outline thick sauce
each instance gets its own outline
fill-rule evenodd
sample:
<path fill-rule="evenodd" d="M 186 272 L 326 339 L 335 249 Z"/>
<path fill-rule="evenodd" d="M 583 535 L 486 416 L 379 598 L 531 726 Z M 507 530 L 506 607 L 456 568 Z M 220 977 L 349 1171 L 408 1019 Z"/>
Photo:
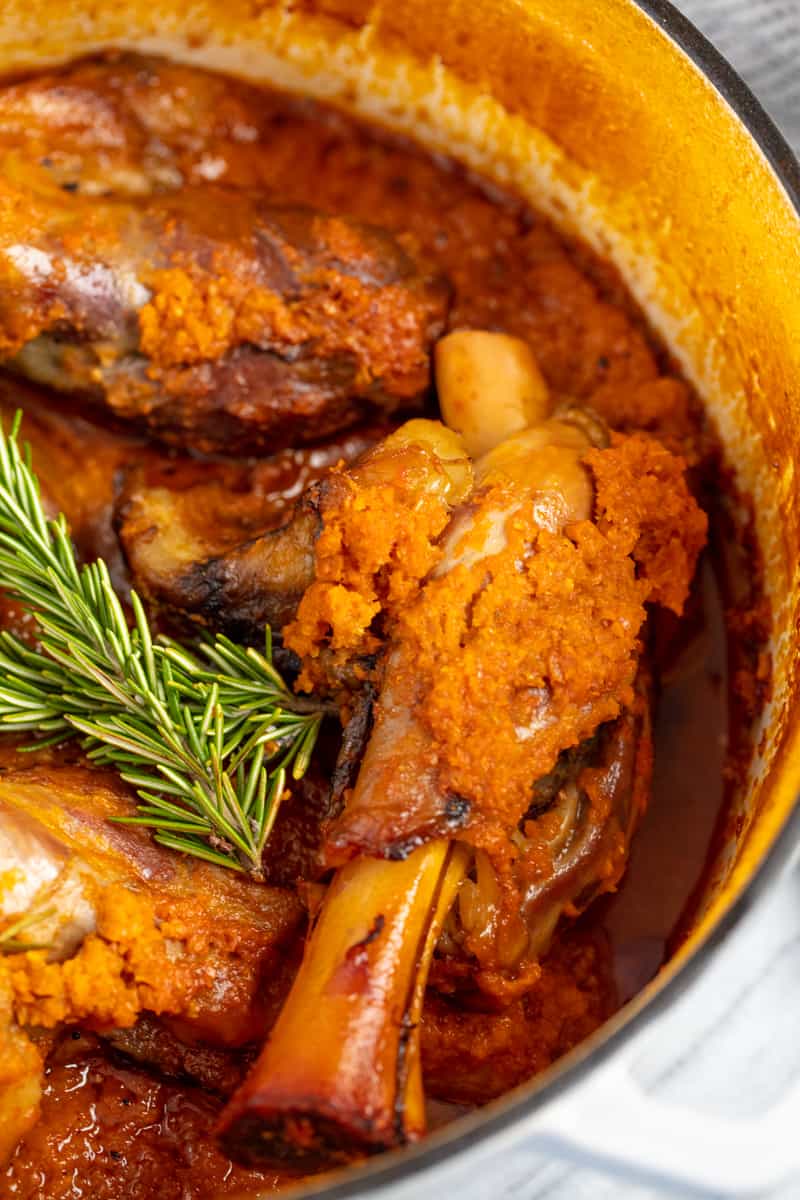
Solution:
<path fill-rule="evenodd" d="M 141 111 L 157 112 L 161 137 L 179 143 L 183 180 L 199 184 L 211 170 L 216 181 L 255 186 L 279 203 L 308 205 L 365 220 L 409 235 L 453 285 L 452 327 L 499 328 L 529 341 L 553 393 L 591 405 L 616 427 L 653 429 L 702 467 L 707 441 L 685 384 L 663 374 L 663 364 L 611 273 L 568 246 L 524 204 L 483 186 L 458 167 L 313 105 L 160 64 L 131 66 L 124 61 L 111 70 L 111 87 L 137 99 Z M 555 950 L 527 1007 L 479 1029 L 469 1013 L 456 1026 L 432 1008 L 424 1043 L 429 1084 L 466 1101 L 495 1093 L 519 1079 L 521 1029 L 525 1035 L 523 1074 L 538 1070 L 589 1033 L 658 970 L 671 930 L 699 876 L 722 797 L 723 736 L 727 720 L 724 640 L 720 603 L 712 573 L 706 567 L 697 591 L 695 615 L 663 689 L 658 723 L 655 790 L 622 891 L 589 913 Z M 221 1102 L 197 1089 L 157 1081 L 138 1068 L 119 1065 L 94 1039 L 62 1040 L 50 1065 L 42 1121 L 19 1150 L 0 1188 L 2 1196 L 57 1200 L 127 1196 L 131 1200 L 191 1200 L 278 1189 L 281 1178 L 237 1169 L 220 1156 L 209 1134 Z M 121 573 L 109 520 L 114 474 L 130 460 L 179 480 L 211 523 L 230 526 L 231 541 L 250 525 L 269 525 L 330 457 L 322 450 L 263 467 L 177 464 L 161 452 L 104 431 L 94 435 L 108 469 L 95 488 L 96 506 L 87 518 L 85 496 L 80 497 L 81 541 L 110 554 Z M 223 502 L 226 475 L 262 470 L 256 500 L 236 498 L 232 516 Z M 452 1091 L 445 1078 L 460 1061 L 465 1085 Z M 3 407 L 17 403 L 17 384 L 3 384 Z M 80 437 L 92 462 L 91 428 L 81 424 Z M 458 1039 L 475 1051 L 466 1070 Z"/>
<path fill-rule="evenodd" d="M 290 1181 L 288 1177 L 234 1166 L 217 1150 L 210 1133 L 221 1106 L 220 1100 L 198 1089 L 158 1081 L 142 1071 L 111 1062 L 93 1037 L 77 1034 L 67 1034 L 53 1052 L 49 1067 L 40 1123 L 29 1137 L 25 1155 L 20 1155 L 0 1191 L 3 1196 L 40 1200 L 117 1200 L 123 1195 L 131 1198 L 152 1197 L 161 1200 L 204 1200 L 240 1196 L 245 1192 L 269 1192 Z"/>

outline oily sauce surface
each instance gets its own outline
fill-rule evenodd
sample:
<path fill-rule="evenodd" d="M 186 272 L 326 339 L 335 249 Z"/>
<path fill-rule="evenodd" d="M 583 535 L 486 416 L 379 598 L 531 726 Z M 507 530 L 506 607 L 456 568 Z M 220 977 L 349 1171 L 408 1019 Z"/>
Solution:
<path fill-rule="evenodd" d="M 291 1181 L 291 1177 L 235 1166 L 216 1148 L 211 1132 L 222 1101 L 202 1091 L 156 1080 L 143 1071 L 111 1061 L 93 1036 L 66 1035 L 50 1057 L 40 1122 L 29 1136 L 25 1154 L 19 1157 L 0 1194 L 30 1200 L 119 1200 L 120 1196 L 166 1200 L 209 1200 L 255 1192 L 270 1192 Z"/>
<path fill-rule="evenodd" d="M 458 167 L 317 106 L 171 65 L 123 61 L 104 67 L 109 88 L 131 95 L 173 153 L 177 171 L 164 186 L 199 185 L 206 178 L 257 189 L 274 201 L 348 215 L 411 236 L 426 258 L 448 277 L 454 294 L 449 327 L 505 330 L 529 341 L 553 394 L 589 404 L 618 428 L 648 428 L 701 464 L 706 438 L 685 384 L 669 376 L 611 272 L 563 243 L 545 222 L 513 198 L 483 186 Z M 581 921 L 545 964 L 542 981 L 526 1005 L 482 1025 L 467 1014 L 456 1019 L 444 1003 L 432 1008 L 423 1039 L 430 1094 L 469 1104 L 497 1093 L 545 1065 L 587 1035 L 657 970 L 669 935 L 699 874 L 720 802 L 723 735 L 726 723 L 722 614 L 713 575 L 706 569 L 698 586 L 693 622 L 662 697 L 653 798 L 623 890 Z M 278 1190 L 287 1178 L 236 1168 L 218 1152 L 209 1133 L 222 1101 L 193 1087 L 159 1080 L 115 1058 L 95 1039 L 64 1039 L 51 1060 L 42 1120 L 20 1148 L 0 1186 L 0 1195 L 30 1199 L 191 1200 Z M 231 544 L 247 529 L 274 525 L 307 482 L 331 461 L 331 449 L 286 453 L 273 463 L 216 464 L 187 458 L 89 422 L 13 381 L 2 381 L 2 408 L 22 403 L 35 419 L 34 439 L 55 446 L 78 435 L 91 470 L 84 481 L 71 477 L 54 505 L 80 512 L 77 538 L 86 553 L 102 553 L 112 561 L 116 583 L 124 584 L 124 567 L 110 522 L 115 480 L 126 464 L 181 481 L 202 519 L 230 526 Z M 334 455 L 350 458 L 378 435 L 373 429 L 337 445 Z M 236 499 L 246 477 L 249 500 Z M 262 481 L 252 501 L 252 472 Z M 449 1086 L 458 1069 L 464 1086 Z M 100 70 L 88 63 L 76 72 Z"/>

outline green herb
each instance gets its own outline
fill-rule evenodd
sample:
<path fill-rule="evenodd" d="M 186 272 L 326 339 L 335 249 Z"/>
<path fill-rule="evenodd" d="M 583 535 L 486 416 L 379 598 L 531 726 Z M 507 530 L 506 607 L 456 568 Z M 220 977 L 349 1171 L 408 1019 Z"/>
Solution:
<path fill-rule="evenodd" d="M 130 627 L 102 559 L 79 567 L 63 513 L 53 522 L 45 517 L 28 447 L 19 449 L 20 412 L 9 435 L 0 426 L 0 587 L 32 611 L 39 626 L 40 646 L 34 650 L 8 631 L 0 633 L 0 724 L 10 731 L 30 731 L 38 736 L 31 750 L 79 735 L 91 760 L 115 767 L 138 793 L 138 815 L 118 820 L 153 828 L 157 843 L 260 878 L 262 851 L 269 836 L 288 775 L 298 780 L 307 768 L 323 716 L 323 706 L 294 696 L 272 663 L 271 633 L 267 628 L 264 653 L 234 644 L 226 637 L 201 637 L 190 647 L 163 636 L 153 637 L 139 596 L 130 594 L 134 625 Z"/>
<path fill-rule="evenodd" d="M 19 935 L 31 926 L 54 915 L 55 909 L 40 910 L 32 910 L 19 918 L 0 932 L 0 954 L 14 954 L 39 949 L 48 949 L 48 944 L 20 940 Z"/>

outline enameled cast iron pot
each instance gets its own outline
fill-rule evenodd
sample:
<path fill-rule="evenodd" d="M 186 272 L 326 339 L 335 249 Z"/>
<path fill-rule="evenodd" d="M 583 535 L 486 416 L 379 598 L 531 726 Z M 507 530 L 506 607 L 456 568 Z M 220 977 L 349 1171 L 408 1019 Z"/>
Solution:
<path fill-rule="evenodd" d="M 800 491 L 794 469 L 800 454 L 800 167 L 741 80 L 666 0 L 207 0 L 5 0 L 0 9 L 0 72 L 17 71 L 115 45 L 153 51 L 323 97 L 412 134 L 425 145 L 446 150 L 527 196 L 568 232 L 576 232 L 619 267 L 632 292 L 701 394 L 716 423 L 743 490 L 753 496 L 775 620 L 772 647 L 775 688 L 747 786 L 740 792 L 730 838 L 717 854 L 690 937 L 656 979 L 598 1034 L 533 1082 L 410 1149 L 314 1185 L 311 1193 L 334 1197 L 488 1196 L 495 1194 L 490 1154 L 522 1142 L 731 1195 L 756 1191 L 800 1164 L 796 1127 L 800 1089 L 759 1123 L 737 1131 L 651 1104 L 620 1066 L 645 1024 L 663 1013 L 787 860 L 800 834 L 800 667 L 794 643 L 800 600 Z"/>

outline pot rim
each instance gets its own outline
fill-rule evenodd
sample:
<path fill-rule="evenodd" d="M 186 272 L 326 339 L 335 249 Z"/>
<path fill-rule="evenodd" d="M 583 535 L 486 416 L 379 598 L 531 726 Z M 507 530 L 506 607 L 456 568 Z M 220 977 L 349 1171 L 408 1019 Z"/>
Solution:
<path fill-rule="evenodd" d="M 589 1070 L 596 1067 L 680 996 L 754 906 L 769 885 L 787 863 L 800 839 L 800 795 L 748 882 L 723 915 L 673 972 L 658 976 L 587 1040 L 537 1077 L 481 1109 L 432 1134 L 417 1145 L 390 1152 L 336 1174 L 303 1183 L 292 1195 L 338 1200 L 381 1194 L 395 1183 L 408 1180 L 466 1150 L 485 1143 L 537 1112 L 542 1106 L 584 1079 Z M 670 0 L 631 0 L 696 66 L 737 117 L 762 152 L 792 205 L 800 217 L 800 161 L 753 92 L 723 55 Z"/>

